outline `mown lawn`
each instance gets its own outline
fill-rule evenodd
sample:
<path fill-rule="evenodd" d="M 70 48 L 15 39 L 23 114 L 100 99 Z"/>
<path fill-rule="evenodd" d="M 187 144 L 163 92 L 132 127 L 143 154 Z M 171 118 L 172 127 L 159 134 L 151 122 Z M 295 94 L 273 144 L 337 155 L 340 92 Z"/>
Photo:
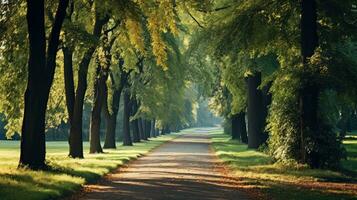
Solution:
<path fill-rule="evenodd" d="M 85 153 L 85 159 L 74 159 L 68 158 L 68 142 L 47 142 L 47 160 L 54 171 L 34 171 L 21 169 L 17 169 L 19 154 L 19 142 L 13 141 L 0 141 L 0 199 L 5 200 L 24 199 L 29 200 L 34 199 L 38 200 L 45 199 L 54 199 L 68 195 L 80 189 L 83 184 L 90 182 L 94 182 L 104 175 L 122 165 L 128 161 L 146 153 L 155 147 L 178 136 L 178 134 L 172 134 L 161 136 L 142 143 L 136 143 L 131 147 L 123 147 L 120 142 L 117 149 L 113 150 L 105 150 L 105 154 L 97 154 L 93 155 L 87 154 L 89 147 L 88 142 L 84 143 Z"/>
<path fill-rule="evenodd" d="M 310 169 L 304 166 L 296 167 L 288 167 L 274 164 L 269 156 L 261 152 L 249 149 L 245 145 L 235 141 L 230 140 L 230 136 L 222 133 L 222 131 L 212 131 L 212 144 L 219 158 L 229 166 L 234 176 L 240 179 L 242 183 L 241 188 L 249 192 L 253 191 L 257 191 L 263 195 L 266 199 L 291 200 L 338 200 L 357 199 L 357 177 L 354 176 L 357 172 L 357 140 L 347 140 L 345 144 L 348 154 L 348 159 L 341 162 L 344 168 L 343 172 L 324 170 Z M 349 170 L 349 173 L 344 172 Z"/>

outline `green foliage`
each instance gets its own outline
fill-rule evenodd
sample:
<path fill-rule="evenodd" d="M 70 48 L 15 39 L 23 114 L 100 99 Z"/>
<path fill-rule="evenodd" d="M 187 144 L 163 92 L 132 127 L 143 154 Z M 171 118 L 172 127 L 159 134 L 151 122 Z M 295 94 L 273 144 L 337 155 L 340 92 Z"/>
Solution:
<path fill-rule="evenodd" d="M 299 119 L 298 98 L 297 94 L 298 94 L 299 79 L 295 77 L 293 69 L 286 69 L 280 71 L 279 76 L 275 80 L 271 89 L 273 95 L 268 118 L 268 126 L 267 128 L 270 133 L 269 142 L 269 147 L 271 155 L 276 159 L 283 162 L 292 160 L 299 157 L 299 151 L 298 151 L 300 142 L 299 139 L 298 125 Z"/>

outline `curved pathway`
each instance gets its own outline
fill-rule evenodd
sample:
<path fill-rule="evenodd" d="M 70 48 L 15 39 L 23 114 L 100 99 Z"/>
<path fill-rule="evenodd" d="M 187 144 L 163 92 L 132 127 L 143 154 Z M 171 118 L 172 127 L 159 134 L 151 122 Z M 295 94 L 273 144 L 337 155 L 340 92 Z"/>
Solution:
<path fill-rule="evenodd" d="M 103 181 L 95 185 L 89 185 L 85 187 L 85 191 L 79 196 L 75 197 L 76 199 L 99 200 L 104 199 L 109 200 L 120 199 L 131 200 L 129 199 L 146 200 L 152 199 L 157 200 L 174 200 L 178 199 L 187 200 L 220 200 L 226 199 L 243 200 L 248 199 L 245 195 L 238 191 L 235 180 L 226 178 L 221 172 L 223 171 L 220 166 L 216 157 L 210 149 L 210 141 L 208 132 L 213 129 L 196 129 L 194 132 L 185 134 L 167 143 L 156 149 L 147 155 L 133 162 L 127 167 L 125 167 L 112 174 L 108 175 Z"/>

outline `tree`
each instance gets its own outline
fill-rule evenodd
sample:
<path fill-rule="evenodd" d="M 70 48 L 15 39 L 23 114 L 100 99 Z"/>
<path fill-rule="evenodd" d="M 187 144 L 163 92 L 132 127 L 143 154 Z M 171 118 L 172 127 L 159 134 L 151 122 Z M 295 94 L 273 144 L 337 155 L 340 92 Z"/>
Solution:
<path fill-rule="evenodd" d="M 251 148 L 257 148 L 264 142 L 263 140 L 264 122 L 263 109 L 264 111 L 263 104 L 263 97 L 262 92 L 258 87 L 260 86 L 261 82 L 261 72 L 257 72 L 252 75 L 247 76 L 248 94 L 248 130 L 248 147 Z"/>
<path fill-rule="evenodd" d="M 25 108 L 22 127 L 21 150 L 19 165 L 20 167 L 25 166 L 34 169 L 46 168 L 45 159 L 45 118 L 48 99 L 54 75 L 56 63 L 56 58 L 59 41 L 59 37 L 61 29 L 66 13 L 66 9 L 69 2 L 68 0 L 60 1 L 56 13 L 54 23 L 51 30 L 49 42 L 46 51 L 46 47 L 44 1 L 31 0 L 27 0 L 27 21 L 29 37 L 29 45 L 30 49 L 28 63 L 28 79 L 27 88 L 25 94 Z"/>
<path fill-rule="evenodd" d="M 69 65 L 73 62 L 68 61 L 69 66 L 64 66 L 68 73 L 65 73 L 66 86 L 66 92 L 67 108 L 69 115 L 70 130 L 69 137 L 69 156 L 75 158 L 83 158 L 83 147 L 82 130 L 83 108 L 85 95 L 87 88 L 87 80 L 88 68 L 93 54 L 97 47 L 97 43 L 90 45 L 89 49 L 86 49 L 80 62 L 79 65 L 76 92 L 74 86 L 74 82 L 73 71 L 73 66 Z M 101 16 L 98 11 L 97 7 L 95 7 L 95 21 L 91 35 L 98 40 L 102 31 L 103 26 L 107 23 L 109 19 L 108 16 Z M 71 57 L 67 58 L 65 57 L 64 59 L 72 60 Z"/>
<path fill-rule="evenodd" d="M 131 108 L 130 95 L 128 88 L 126 88 L 125 87 L 123 96 L 124 98 L 124 106 L 123 129 L 123 145 L 126 146 L 133 146 L 132 141 L 130 133 L 130 112 Z"/>

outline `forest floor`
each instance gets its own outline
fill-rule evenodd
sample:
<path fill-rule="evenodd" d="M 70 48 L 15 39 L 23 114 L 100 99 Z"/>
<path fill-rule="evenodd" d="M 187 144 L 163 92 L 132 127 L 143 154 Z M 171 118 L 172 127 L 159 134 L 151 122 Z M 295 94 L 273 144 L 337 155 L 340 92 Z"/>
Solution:
<path fill-rule="evenodd" d="M 47 160 L 49 164 L 53 169 L 52 171 L 34 171 L 21 169 L 17 169 L 19 157 L 19 141 L 0 141 L 0 200 L 33 200 L 56 199 L 60 197 L 67 196 L 81 189 L 84 184 L 95 182 L 104 175 L 115 170 L 120 166 L 147 153 L 151 150 L 168 141 L 179 136 L 181 134 L 170 134 L 139 143 L 135 143 L 134 146 L 124 147 L 118 142 L 117 149 L 105 149 L 105 154 L 88 154 L 89 150 L 89 146 L 88 142 L 84 142 L 85 155 L 85 159 L 72 159 L 68 157 L 68 142 L 47 142 Z"/>
<path fill-rule="evenodd" d="M 200 199 L 211 200 L 227 199 L 244 200 L 250 198 L 237 189 L 239 184 L 236 179 L 228 178 L 223 172 L 223 168 L 219 160 L 210 147 L 210 136 L 207 130 L 212 129 L 196 129 L 166 143 L 145 156 L 138 159 L 130 163 L 127 167 L 119 168 L 117 172 L 110 174 L 103 179 L 99 183 L 85 186 L 85 190 L 69 199 L 86 199 L 90 200 L 109 199 L 135 199 L 142 200 L 146 199 L 165 200 L 169 199 L 196 200 Z"/>
<path fill-rule="evenodd" d="M 290 167 L 274 164 L 269 156 L 261 152 L 247 148 L 247 146 L 236 141 L 231 140 L 229 135 L 224 134 L 222 130 L 211 131 L 213 146 L 219 158 L 228 166 L 227 171 L 230 175 L 241 180 L 240 188 L 244 191 L 254 191 L 260 199 L 293 200 L 338 200 L 357 199 L 357 138 L 351 134 L 344 143 L 348 156 L 347 160 L 342 161 L 343 170 L 337 171 L 310 169 L 305 166 L 290 166 Z"/>

